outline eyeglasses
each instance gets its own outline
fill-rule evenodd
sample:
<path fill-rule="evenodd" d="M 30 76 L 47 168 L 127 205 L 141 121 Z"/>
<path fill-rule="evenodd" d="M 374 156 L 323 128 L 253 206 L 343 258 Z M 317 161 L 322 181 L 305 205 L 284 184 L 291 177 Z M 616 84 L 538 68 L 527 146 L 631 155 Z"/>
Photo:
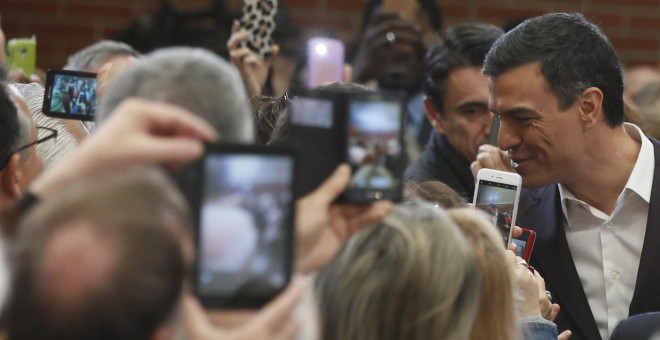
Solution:
<path fill-rule="evenodd" d="M 23 146 L 17 148 L 10 151 L 6 157 L 0 162 L 0 170 L 1 172 L 9 162 L 11 158 L 14 154 L 22 151 L 28 148 L 42 143 L 52 139 L 56 138 L 58 134 L 57 130 L 51 128 L 45 127 L 39 127 L 38 125 L 37 130 L 40 131 L 47 131 L 49 134 L 42 138 L 39 138 L 35 141 L 27 144 Z"/>

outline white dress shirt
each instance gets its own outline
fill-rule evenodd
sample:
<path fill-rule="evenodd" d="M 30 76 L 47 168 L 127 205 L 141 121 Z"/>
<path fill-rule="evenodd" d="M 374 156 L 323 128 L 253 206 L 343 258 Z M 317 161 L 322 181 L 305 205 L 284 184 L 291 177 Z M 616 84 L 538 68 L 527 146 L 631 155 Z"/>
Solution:
<path fill-rule="evenodd" d="M 619 321 L 628 317 L 629 307 L 633 296 L 646 229 L 651 191 L 653 181 L 655 160 L 653 146 L 637 126 L 627 123 L 623 125 L 627 133 L 641 145 L 640 151 L 633 169 L 623 191 L 619 196 L 612 214 L 608 215 L 578 199 L 565 187 L 559 184 L 559 189 L 564 217 L 564 226 L 569 248 L 583 288 L 602 338 L 607 340 Z"/>

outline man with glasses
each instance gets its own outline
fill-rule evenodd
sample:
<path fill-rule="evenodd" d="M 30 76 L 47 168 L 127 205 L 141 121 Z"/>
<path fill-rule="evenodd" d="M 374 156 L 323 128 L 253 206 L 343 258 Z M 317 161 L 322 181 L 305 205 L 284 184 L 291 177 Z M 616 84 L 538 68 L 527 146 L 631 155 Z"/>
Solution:
<path fill-rule="evenodd" d="M 36 145 L 56 137 L 57 131 L 45 128 L 40 128 L 43 134 L 40 139 L 37 133 L 37 128 L 29 115 L 27 107 L 17 90 L 10 85 L 0 86 L 0 123 L 0 182 L 0 208 L 4 208 L 19 199 L 25 192 L 28 186 L 42 171 L 42 162 L 36 151 Z"/>

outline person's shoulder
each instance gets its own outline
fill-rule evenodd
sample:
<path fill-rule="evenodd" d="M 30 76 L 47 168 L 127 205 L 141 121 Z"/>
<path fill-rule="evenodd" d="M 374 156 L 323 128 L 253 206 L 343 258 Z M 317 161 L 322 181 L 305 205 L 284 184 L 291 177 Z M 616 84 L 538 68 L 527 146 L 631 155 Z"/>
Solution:
<path fill-rule="evenodd" d="M 636 315 L 623 320 L 616 327 L 612 334 L 611 340 L 626 339 L 649 339 L 655 335 L 660 335 L 660 312 L 651 312 L 653 313 L 648 313 Z"/>

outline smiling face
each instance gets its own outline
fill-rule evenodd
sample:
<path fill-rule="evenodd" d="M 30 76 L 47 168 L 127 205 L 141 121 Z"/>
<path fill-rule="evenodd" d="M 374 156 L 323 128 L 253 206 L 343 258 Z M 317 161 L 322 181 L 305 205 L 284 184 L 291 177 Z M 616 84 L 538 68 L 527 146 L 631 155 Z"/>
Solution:
<path fill-rule="evenodd" d="M 572 171 L 587 150 L 584 147 L 581 125 L 576 103 L 563 112 L 559 107 L 559 101 L 549 89 L 547 82 L 542 74 L 538 62 L 513 68 L 496 77 L 490 77 L 489 82 L 490 97 L 488 106 L 492 112 L 501 116 L 501 123 L 498 141 L 500 149 L 507 151 L 517 173 L 521 175 L 524 187 L 537 187 L 559 182 L 563 183 L 570 178 Z"/>
<path fill-rule="evenodd" d="M 442 113 L 436 112 L 431 117 L 435 122 L 435 126 L 437 131 L 447 137 L 450 144 L 468 161 L 475 161 L 479 146 L 488 142 L 493 115 L 488 110 L 488 78 L 483 75 L 479 67 L 469 66 L 456 68 L 449 72 L 444 85 L 445 90 L 443 95 L 444 107 Z M 427 105 L 427 111 L 436 111 L 432 106 Z"/>

